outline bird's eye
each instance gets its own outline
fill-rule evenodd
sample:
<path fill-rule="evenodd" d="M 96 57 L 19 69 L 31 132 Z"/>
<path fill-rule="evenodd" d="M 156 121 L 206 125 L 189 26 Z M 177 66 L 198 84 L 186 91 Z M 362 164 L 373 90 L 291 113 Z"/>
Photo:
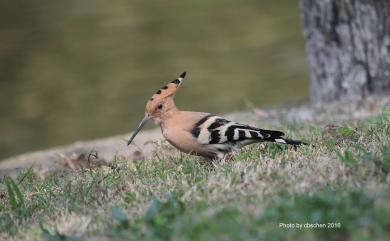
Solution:
<path fill-rule="evenodd" d="M 163 107 L 162 103 L 161 105 L 160 103 L 157 107 L 157 109 L 161 110 Z"/>

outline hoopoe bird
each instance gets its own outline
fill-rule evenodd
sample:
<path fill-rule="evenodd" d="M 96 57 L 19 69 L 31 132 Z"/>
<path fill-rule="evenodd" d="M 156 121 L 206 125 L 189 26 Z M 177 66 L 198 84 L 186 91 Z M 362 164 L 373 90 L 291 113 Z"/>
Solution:
<path fill-rule="evenodd" d="M 164 138 L 172 145 L 181 151 L 189 154 L 201 156 L 211 159 L 221 159 L 228 153 L 250 144 L 267 141 L 297 146 L 303 144 L 307 144 L 300 141 L 287 139 L 282 136 L 286 135 L 282 131 L 266 130 L 251 126 L 237 123 L 209 113 L 199 112 L 182 111 L 177 108 L 174 101 L 174 95 L 185 78 L 186 72 L 183 72 L 179 77 L 161 88 L 148 100 L 145 111 L 145 115 L 132 135 L 128 142 L 129 146 L 138 133 L 149 120 L 153 120 L 156 124 L 160 126 Z"/>

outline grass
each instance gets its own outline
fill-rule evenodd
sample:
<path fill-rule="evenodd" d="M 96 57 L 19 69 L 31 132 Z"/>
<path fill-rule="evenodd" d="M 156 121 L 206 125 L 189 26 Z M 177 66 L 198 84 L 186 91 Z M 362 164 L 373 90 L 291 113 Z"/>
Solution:
<path fill-rule="evenodd" d="M 379 115 L 359 122 L 353 121 L 341 123 L 337 126 L 324 128 L 322 123 L 285 123 L 291 137 L 302 137 L 315 146 L 304 146 L 298 149 L 272 144 L 261 144 L 249 146 L 236 153 L 233 158 L 213 163 L 204 163 L 195 157 L 167 151 L 163 148 L 156 150 L 156 158 L 136 162 L 118 158 L 107 166 L 94 167 L 82 164 L 78 169 L 60 169 L 46 173 L 39 173 L 28 167 L 15 179 L 8 177 L 2 178 L 0 184 L 0 240 L 226 240 L 383 240 L 390 235 L 390 190 L 389 186 L 390 154 L 390 111 L 386 109 Z"/>

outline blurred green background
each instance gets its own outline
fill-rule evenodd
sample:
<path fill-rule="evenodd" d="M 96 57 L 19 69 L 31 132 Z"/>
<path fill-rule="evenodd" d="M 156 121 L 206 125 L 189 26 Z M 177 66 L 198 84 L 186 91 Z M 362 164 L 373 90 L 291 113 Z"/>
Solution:
<path fill-rule="evenodd" d="M 298 1 L 274 0 L 250 0 L 244 1 L 222 0 L 156 1 L 134 0 L 130 1 L 76 0 L 59 1 L 45 0 L 0 1 L 0 158 L 24 152 L 73 142 L 79 140 L 102 137 L 131 131 L 142 116 L 146 101 L 158 89 L 183 71 L 188 71 L 188 76 L 176 97 L 178 108 L 210 112 L 217 114 L 245 109 L 253 105 L 261 107 L 306 99 L 308 90 L 308 81 L 299 14 Z"/>

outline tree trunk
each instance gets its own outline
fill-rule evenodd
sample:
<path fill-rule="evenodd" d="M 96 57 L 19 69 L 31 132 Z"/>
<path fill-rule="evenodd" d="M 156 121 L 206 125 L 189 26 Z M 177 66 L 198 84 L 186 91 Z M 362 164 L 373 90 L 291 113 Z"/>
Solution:
<path fill-rule="evenodd" d="M 300 5 L 302 17 L 306 51 L 310 70 L 311 86 L 311 99 L 315 102 L 325 102 L 334 100 L 363 98 L 373 94 L 390 94 L 390 0 L 300 0 Z"/>

